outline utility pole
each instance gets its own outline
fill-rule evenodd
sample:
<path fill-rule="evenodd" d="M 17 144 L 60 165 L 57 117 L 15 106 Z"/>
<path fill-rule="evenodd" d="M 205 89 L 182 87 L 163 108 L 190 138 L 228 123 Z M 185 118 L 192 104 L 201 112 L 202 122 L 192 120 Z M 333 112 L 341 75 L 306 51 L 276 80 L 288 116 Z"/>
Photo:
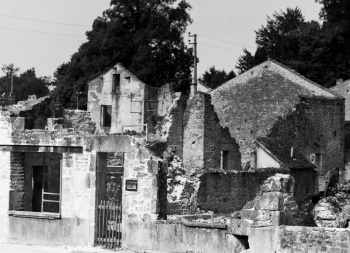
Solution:
<path fill-rule="evenodd" d="M 6 72 L 6 81 L 7 79 L 8 74 L 10 79 L 11 85 L 11 90 L 10 94 L 12 97 L 13 95 L 13 75 L 20 70 L 19 69 L 19 68 L 14 67 L 14 64 L 11 64 L 7 65 L 3 65 L 2 70 L 5 74 Z M 8 93 L 8 88 L 7 91 Z M 9 94 L 7 94 L 8 95 L 9 97 Z"/>
<path fill-rule="evenodd" d="M 194 97 L 197 92 L 197 34 L 190 35 L 192 34 L 189 31 L 189 37 L 194 37 L 194 41 L 195 42 L 191 43 L 189 39 L 190 44 L 193 44 L 194 46 L 194 69 L 193 78 L 193 82 L 191 86 L 191 91 L 190 96 L 193 97 Z"/>
<path fill-rule="evenodd" d="M 77 111 L 79 108 L 79 95 L 83 94 L 81 93 L 83 92 L 76 92 L 77 98 Z"/>

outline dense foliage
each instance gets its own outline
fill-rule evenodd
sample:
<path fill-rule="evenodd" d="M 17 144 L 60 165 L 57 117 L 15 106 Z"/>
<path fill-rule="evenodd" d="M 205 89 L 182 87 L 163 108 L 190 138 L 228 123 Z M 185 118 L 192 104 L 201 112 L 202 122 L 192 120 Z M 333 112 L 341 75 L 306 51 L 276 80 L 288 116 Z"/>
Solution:
<path fill-rule="evenodd" d="M 38 97 L 46 96 L 49 92 L 46 86 L 50 84 L 50 79 L 47 77 L 37 77 L 34 68 L 31 68 L 22 73 L 18 75 L 13 75 L 13 89 L 16 102 L 24 100 L 27 100 L 29 95 L 35 95 Z M 0 95 L 6 96 L 11 89 L 10 78 L 6 80 L 6 76 L 0 77 Z"/>
<path fill-rule="evenodd" d="M 241 73 L 270 58 L 286 65 L 312 80 L 327 87 L 335 85 L 337 79 L 350 79 L 350 26 L 349 22 L 350 18 L 350 1 L 346 0 L 322 0 L 318 1 L 323 5 L 320 15 L 323 23 L 312 21 L 306 22 L 299 8 L 292 9 L 288 8 L 285 12 L 275 13 L 272 18 L 268 17 L 266 25 L 261 27 L 256 33 L 256 39 L 257 49 L 254 55 L 245 49 L 236 66 Z"/>
<path fill-rule="evenodd" d="M 122 64 L 144 82 L 152 86 L 159 87 L 170 80 L 184 80 L 178 82 L 178 89 L 187 88 L 190 80 L 192 62 L 192 51 L 187 49 L 183 40 L 183 35 L 187 26 L 191 21 L 188 11 L 192 7 L 184 0 L 179 1 L 173 0 L 112 0 L 110 8 L 103 12 L 102 16 L 95 19 L 91 30 L 86 33 L 88 41 L 82 44 L 77 52 L 73 54 L 69 62 L 64 63 L 57 68 L 54 76 L 58 87 L 55 91 L 55 100 L 67 107 L 74 107 L 76 99 L 76 92 L 84 92 L 79 101 L 86 106 L 87 83 L 92 79 L 113 66 L 118 62 Z"/>
<path fill-rule="evenodd" d="M 208 86 L 213 89 L 217 88 L 219 86 L 225 82 L 237 76 L 236 75 L 233 71 L 228 72 L 228 73 L 224 70 L 218 70 L 213 66 L 206 71 L 205 72 L 199 80 L 201 81 Z"/>

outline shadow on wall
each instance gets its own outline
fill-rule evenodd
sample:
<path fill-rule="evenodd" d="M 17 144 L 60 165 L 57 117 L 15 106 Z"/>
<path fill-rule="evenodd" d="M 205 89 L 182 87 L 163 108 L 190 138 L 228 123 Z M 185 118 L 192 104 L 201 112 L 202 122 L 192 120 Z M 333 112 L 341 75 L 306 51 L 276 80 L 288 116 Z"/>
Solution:
<path fill-rule="evenodd" d="M 205 211 L 212 211 L 215 213 L 230 213 L 241 210 L 246 203 L 254 199 L 259 191 L 261 186 L 267 178 L 278 173 L 288 174 L 288 171 L 284 169 L 269 168 L 255 171 L 228 172 L 222 171 L 205 173 L 200 178 L 201 183 L 198 190 L 197 199 L 198 208 Z"/>
<path fill-rule="evenodd" d="M 304 148 L 309 146 L 313 140 L 318 140 L 321 138 L 316 136 L 318 134 L 314 127 L 312 122 L 307 117 L 304 109 L 302 104 L 298 104 L 292 112 L 285 117 L 279 117 L 270 130 L 267 137 L 278 139 L 291 146 Z"/>

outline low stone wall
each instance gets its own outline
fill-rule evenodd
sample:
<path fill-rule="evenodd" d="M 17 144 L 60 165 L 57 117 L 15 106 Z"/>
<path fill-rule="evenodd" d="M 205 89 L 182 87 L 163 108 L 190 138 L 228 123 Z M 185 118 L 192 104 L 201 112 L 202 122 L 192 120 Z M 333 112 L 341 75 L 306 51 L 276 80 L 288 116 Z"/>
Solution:
<path fill-rule="evenodd" d="M 240 236 L 237 237 L 231 234 L 227 234 L 226 230 L 207 228 L 190 227 L 177 223 L 163 223 L 159 222 L 155 223 L 135 222 L 130 222 L 124 223 L 123 244 L 122 246 L 131 250 L 138 252 L 156 251 L 165 252 L 190 252 L 213 253 L 219 253 L 240 252 L 246 249 L 240 241 Z"/>
<path fill-rule="evenodd" d="M 294 195 L 297 202 L 300 203 L 305 200 L 306 196 L 315 192 L 316 182 L 315 180 L 316 172 L 312 170 L 294 170 L 290 171 L 283 169 L 270 168 L 251 171 L 236 171 L 232 172 L 216 171 L 203 174 L 200 178 L 201 183 L 198 192 L 198 207 L 203 210 L 208 211 L 212 211 L 216 213 L 228 213 L 240 210 L 247 202 L 253 200 L 256 195 L 259 191 L 261 186 L 267 178 L 278 173 L 289 174 L 295 178 L 295 182 Z"/>
<path fill-rule="evenodd" d="M 289 226 L 280 226 L 279 239 L 279 249 L 277 252 L 291 253 L 296 252 L 349 252 L 350 246 L 350 234 L 348 229 L 341 229 L 329 228 L 323 229 L 311 227 Z"/>
<path fill-rule="evenodd" d="M 203 174 L 200 178 L 201 183 L 198 192 L 198 207 L 203 210 L 208 211 L 212 211 L 216 213 L 228 213 L 240 210 L 249 201 L 253 200 L 259 191 L 261 186 L 267 178 L 278 173 L 288 174 L 288 170 L 267 169 L 262 170 L 233 172 L 224 172 L 220 171 L 214 172 L 210 172 Z"/>

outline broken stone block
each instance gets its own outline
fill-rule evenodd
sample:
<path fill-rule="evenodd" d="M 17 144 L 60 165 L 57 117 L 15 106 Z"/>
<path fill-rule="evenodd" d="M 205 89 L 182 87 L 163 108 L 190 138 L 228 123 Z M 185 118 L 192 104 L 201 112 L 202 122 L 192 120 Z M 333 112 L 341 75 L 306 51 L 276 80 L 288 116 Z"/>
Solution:
<path fill-rule="evenodd" d="M 293 193 L 294 189 L 294 178 L 289 175 L 279 174 L 275 174 L 277 175 L 268 178 L 260 188 L 261 192 L 278 192 Z"/>
<path fill-rule="evenodd" d="M 255 208 L 259 210 L 264 210 L 281 211 L 283 208 L 282 203 L 283 205 L 283 193 L 277 192 L 266 192 L 261 196 L 257 196 L 255 199 Z"/>
<path fill-rule="evenodd" d="M 348 214 L 344 213 L 339 203 L 337 198 L 333 196 L 329 196 L 320 200 L 315 206 L 314 211 L 314 219 L 318 227 L 345 228 L 347 225 L 350 218 Z M 347 208 L 345 211 L 348 212 Z"/>

